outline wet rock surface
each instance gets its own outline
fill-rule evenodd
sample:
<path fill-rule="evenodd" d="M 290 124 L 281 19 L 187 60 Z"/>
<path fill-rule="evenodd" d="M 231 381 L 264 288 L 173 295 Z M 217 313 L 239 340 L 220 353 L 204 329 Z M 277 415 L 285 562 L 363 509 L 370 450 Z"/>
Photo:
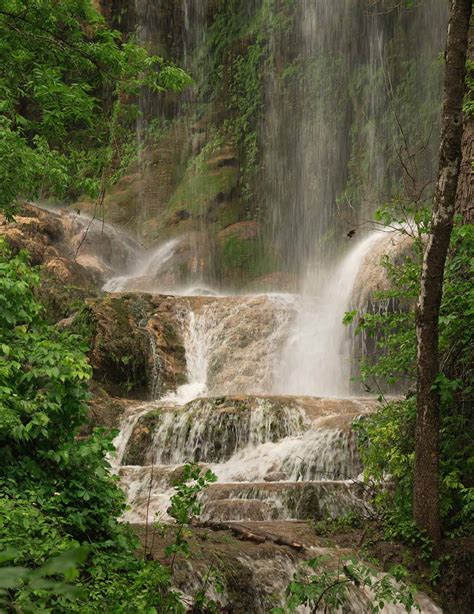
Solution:
<path fill-rule="evenodd" d="M 203 517 L 207 520 L 321 519 L 340 516 L 355 510 L 365 512 L 367 508 L 363 489 L 358 486 L 357 478 L 362 469 L 351 425 L 355 419 L 373 410 L 375 404 L 369 399 L 321 399 L 306 397 L 227 395 L 220 397 L 199 398 L 181 406 L 165 400 L 144 405 L 141 411 L 130 416 L 127 429 L 119 472 L 130 497 L 131 508 L 126 517 L 133 522 L 142 521 L 156 514 L 164 518 L 173 492 L 170 476 L 187 462 L 201 463 L 217 475 L 218 483 L 209 487 L 203 495 Z"/>
<path fill-rule="evenodd" d="M 267 614 L 273 607 L 283 605 L 283 595 L 295 572 L 308 570 L 305 564 L 308 560 L 317 556 L 326 556 L 328 567 L 337 568 L 342 557 L 352 555 L 352 549 L 335 545 L 330 546 L 318 536 L 307 522 L 262 521 L 216 523 L 212 529 L 194 527 L 189 538 L 190 548 L 193 553 L 192 562 L 180 560 L 175 575 L 178 588 L 186 594 L 192 594 L 199 585 L 199 578 L 204 576 L 211 567 L 217 570 L 224 589 L 221 594 L 210 592 L 220 605 L 223 611 L 235 614 Z M 156 560 L 167 562 L 162 553 L 173 538 L 169 535 L 164 537 L 140 525 L 135 525 L 134 529 L 141 541 L 143 553 Z M 351 599 L 343 606 L 346 614 L 361 614 L 370 611 L 368 594 L 354 587 L 351 591 Z M 440 614 L 441 610 L 421 592 L 416 597 L 423 614 Z M 389 606 L 382 611 L 396 613 L 405 611 L 403 607 Z"/>
<path fill-rule="evenodd" d="M 138 398 L 156 397 L 175 387 L 183 382 L 185 365 L 184 352 L 175 315 L 165 297 L 154 299 L 148 295 L 135 294 L 87 300 L 88 316 L 92 330 L 89 358 L 94 371 L 94 377 L 109 389 L 111 393 Z"/>
<path fill-rule="evenodd" d="M 215 396 L 225 394 L 264 394 L 273 389 L 277 363 L 294 317 L 293 297 L 289 295 L 251 295 L 243 296 L 199 297 L 186 299 L 194 315 L 193 330 L 195 337 L 193 342 L 200 344 L 205 358 L 206 380 L 207 394 Z"/>
<path fill-rule="evenodd" d="M 67 237 L 65 218 L 59 215 L 24 202 L 14 220 L 9 221 L 0 215 L 0 235 L 3 236 L 14 253 L 27 249 L 31 265 L 41 265 L 61 284 L 75 285 L 93 287 L 99 281 L 95 271 L 85 267 L 75 259 L 74 251 Z"/>
<path fill-rule="evenodd" d="M 354 305 L 360 308 L 365 308 L 369 305 L 376 306 L 377 302 L 376 293 L 390 290 L 391 282 L 387 268 L 381 264 L 385 256 L 391 264 L 399 264 L 408 258 L 412 258 L 416 255 L 413 237 L 408 234 L 404 235 L 396 232 L 381 233 L 381 239 L 374 245 L 372 250 L 364 259 L 354 283 L 352 301 Z"/>
<path fill-rule="evenodd" d="M 41 265 L 62 284 L 99 288 L 107 278 L 129 267 L 143 248 L 129 236 L 115 227 L 104 223 L 102 219 L 84 215 L 76 209 L 53 207 L 47 209 L 33 204 L 25 203 L 11 222 L 0 216 L 0 233 L 15 252 L 24 249 L 28 251 L 31 264 Z"/>
<path fill-rule="evenodd" d="M 355 482 L 335 481 L 293 482 L 284 481 L 278 482 L 220 484 L 210 485 L 203 498 L 203 519 L 247 521 L 256 520 L 321 520 L 341 516 L 353 512 L 365 513 L 369 508 L 364 501 L 364 489 Z M 252 517 L 253 508 L 248 502 L 262 502 L 262 507 L 259 511 L 262 517 Z M 219 504 L 224 500 L 228 505 L 222 510 Z"/>

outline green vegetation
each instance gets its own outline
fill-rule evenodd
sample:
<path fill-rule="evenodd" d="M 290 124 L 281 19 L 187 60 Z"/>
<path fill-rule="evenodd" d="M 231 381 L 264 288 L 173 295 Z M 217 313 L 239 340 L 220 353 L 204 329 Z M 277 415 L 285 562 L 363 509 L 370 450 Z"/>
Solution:
<path fill-rule="evenodd" d="M 40 314 L 41 308 L 33 293 L 33 287 L 39 283 L 38 274 L 30 268 L 25 253 L 12 258 L 2 242 L 0 248 L 0 318 L 2 323 L 1 338 L 1 375 L 0 402 L 2 409 L 0 432 L 3 459 L 13 461 L 24 445 L 32 452 L 43 453 L 45 441 L 49 450 L 51 438 L 58 442 L 68 439 L 86 415 L 87 388 L 85 384 L 91 372 L 84 353 L 85 348 L 78 337 L 62 333 L 44 322 Z"/>
<path fill-rule="evenodd" d="M 337 570 L 330 567 L 330 557 L 322 555 L 311 559 L 307 564 L 313 573 L 307 572 L 298 572 L 288 587 L 286 604 L 286 608 L 274 608 L 273 614 L 284 614 L 288 612 L 295 612 L 299 606 L 304 605 L 311 608 L 314 613 L 321 607 L 325 611 L 335 611 L 347 602 L 349 587 L 370 589 L 372 597 L 367 604 L 367 611 L 376 614 L 382 610 L 387 603 L 402 604 L 407 612 L 420 609 L 414 599 L 414 590 L 409 588 L 404 583 L 400 589 L 399 581 L 406 583 L 407 573 L 401 566 L 395 566 L 390 570 L 390 574 L 381 575 L 374 569 L 350 557 L 342 557 L 339 562 Z"/>
<path fill-rule="evenodd" d="M 83 441 L 75 437 L 86 418 L 87 384 L 91 371 L 78 336 L 62 332 L 45 322 L 33 291 L 39 275 L 28 266 L 26 255 L 12 256 L 2 244 L 0 255 L 0 408 L 0 546 L 5 552 L 0 563 L 0 599 L 7 608 L 24 612 L 185 612 L 184 605 L 171 587 L 172 570 L 157 563 L 140 559 L 134 554 L 138 544 L 126 525 L 117 521 L 125 509 L 124 496 L 117 483 L 117 478 L 111 475 L 107 455 L 113 452 L 110 436 L 99 430 Z M 178 554 L 188 553 L 185 527 L 200 510 L 196 495 L 215 477 L 209 471 L 202 477 L 199 467 L 188 467 L 172 499 L 171 514 L 177 521 L 176 538 L 169 553 L 173 561 Z M 199 594 L 200 601 L 208 598 Z"/>
<path fill-rule="evenodd" d="M 233 274 L 237 279 L 239 275 L 252 278 L 257 277 L 271 271 L 270 263 L 263 257 L 261 244 L 259 242 L 257 237 L 239 237 L 238 233 L 228 235 L 222 239 L 221 254 L 222 252 L 222 265 L 224 274 Z"/>
<path fill-rule="evenodd" d="M 220 196 L 228 198 L 237 183 L 237 170 L 235 165 L 225 165 L 231 153 L 227 153 L 231 146 L 225 147 L 223 139 L 220 135 L 215 135 L 200 152 L 196 157 L 192 159 L 168 205 L 169 215 L 176 214 L 183 210 L 191 214 L 195 219 L 212 217 L 212 207 L 215 206 Z"/>
<path fill-rule="evenodd" d="M 91 0 L 66 0 L 58 3 L 52 0 L 3 0 L 0 7 L 0 61 L 2 68 L 0 79 L 1 104 L 0 128 L 1 186 L 0 209 L 10 216 L 15 212 L 15 200 L 20 196 L 27 198 L 43 197 L 76 198 L 83 194 L 97 199 L 128 165 L 133 154 L 130 140 L 138 110 L 132 102 L 143 86 L 155 91 L 178 90 L 190 83 L 189 77 L 180 69 L 155 56 L 149 56 L 145 49 L 129 41 L 124 43 L 120 34 L 111 30 Z"/>
<path fill-rule="evenodd" d="M 432 137 L 439 122 L 439 108 L 441 71 L 439 60 L 425 55 L 415 58 L 400 58 L 397 49 L 397 68 L 390 66 L 390 59 L 376 70 L 366 65 L 358 68 L 350 77 L 346 86 L 353 105 L 355 116 L 351 123 L 351 152 L 348 164 L 349 172 L 345 188 L 337 198 L 341 208 L 355 207 L 367 216 L 372 214 L 373 209 L 363 210 L 363 202 L 377 202 L 402 190 L 407 182 L 402 170 L 402 164 L 422 182 L 428 182 L 433 178 L 429 174 L 432 160 L 436 157 L 437 140 Z M 370 107 L 369 95 L 381 101 L 386 99 L 388 104 L 380 104 L 369 118 L 366 110 Z M 403 75 L 394 84 L 389 80 L 392 73 Z M 383 173 L 376 167 L 379 159 L 384 159 Z M 384 138 L 373 137 L 384 134 Z"/>
<path fill-rule="evenodd" d="M 265 81 L 277 61 L 270 47 L 275 36 L 291 27 L 291 8 L 295 0 L 267 0 L 251 5 L 241 0 L 219 0 L 213 22 L 207 34 L 204 46 L 199 52 L 203 60 L 199 90 L 204 102 L 210 100 L 217 106 L 225 105 L 228 109 L 221 129 L 225 139 L 234 141 L 241 155 L 240 186 L 243 199 L 249 204 L 249 214 L 256 214 L 255 203 L 251 202 L 258 194 L 255 183 L 261 169 L 261 140 L 260 127 L 264 106 Z"/>
<path fill-rule="evenodd" d="M 441 509 L 445 534 L 452 537 L 471 534 L 474 518 L 474 495 L 473 480 L 474 458 L 474 431 L 470 409 L 473 391 L 472 367 L 474 342 L 474 294 L 472 289 L 474 232 L 472 225 L 462 225 L 459 220 L 454 229 L 445 273 L 444 292 L 439 325 L 439 343 L 441 355 L 441 371 L 436 381 L 441 401 L 441 454 L 440 459 Z M 416 406 L 415 392 L 410 392 L 405 400 L 397 401 L 380 399 L 383 403 L 381 411 L 356 423 L 367 479 L 374 480 L 379 487 L 375 502 L 383 513 L 387 537 L 400 539 L 412 544 L 427 541 L 416 528 L 412 520 L 412 491 Z M 383 388 L 383 381 L 392 385 L 402 381 L 405 386 L 415 381 L 416 367 L 416 349 L 414 301 L 418 294 L 423 243 L 428 230 L 424 214 L 417 215 L 419 235 L 415 238 L 414 249 L 397 264 L 386 258 L 383 263 L 391 281 L 391 289 L 374 295 L 374 301 L 391 305 L 389 309 L 360 314 L 356 333 L 366 335 L 374 344 L 374 354 L 362 360 L 361 376 L 367 387 L 376 390 Z M 385 209 L 378 217 L 390 225 L 397 221 Z M 385 478 L 393 482 L 394 488 L 385 489 Z M 347 315 L 346 321 L 354 320 L 356 312 Z"/>

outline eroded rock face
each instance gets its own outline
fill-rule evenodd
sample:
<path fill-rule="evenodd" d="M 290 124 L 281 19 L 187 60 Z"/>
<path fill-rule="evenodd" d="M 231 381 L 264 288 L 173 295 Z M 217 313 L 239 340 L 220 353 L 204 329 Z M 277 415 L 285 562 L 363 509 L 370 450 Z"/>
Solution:
<path fill-rule="evenodd" d="M 241 521 L 286 519 L 309 520 L 319 520 L 337 517 L 352 512 L 364 513 L 366 509 L 364 498 L 364 489 L 355 483 L 340 481 L 326 481 L 292 482 L 218 484 L 212 485 L 206 490 L 203 499 L 204 503 L 202 516 L 204 520 L 226 521 L 231 520 Z M 257 510 L 261 518 L 251 516 Z"/>
<path fill-rule="evenodd" d="M 152 460 L 156 464 L 179 464 L 187 461 L 198 462 L 221 462 L 229 459 L 234 453 L 250 444 L 255 445 L 266 442 L 275 442 L 284 437 L 301 434 L 304 429 L 305 416 L 298 408 L 277 399 L 252 397 L 220 397 L 222 398 L 197 399 L 180 408 L 161 407 L 141 417 L 138 421 L 131 436 L 124 460 L 125 464 L 140 465 L 150 464 Z"/>
<path fill-rule="evenodd" d="M 94 373 L 94 378 L 103 383 L 111 392 L 124 396 L 147 397 L 155 398 L 183 382 L 185 365 L 184 351 L 174 313 L 165 297 L 155 297 L 136 294 L 87 300 L 87 309 L 92 331 L 89 357 Z"/>
<path fill-rule="evenodd" d="M 352 302 L 355 306 L 364 308 L 377 302 L 374 296 L 377 292 L 386 291 L 390 289 L 391 285 L 390 279 L 386 268 L 380 265 L 382 260 L 386 255 L 391 263 L 396 264 L 403 262 L 405 258 L 414 256 L 414 241 L 412 237 L 396 232 L 387 232 L 387 235 L 377 242 L 366 257 L 361 265 L 359 272 L 355 281 Z"/>
<path fill-rule="evenodd" d="M 141 245 L 127 234 L 121 231 L 117 227 L 107 224 L 99 217 L 95 218 L 86 216 L 72 210 L 60 210 L 58 214 L 64 229 L 64 236 L 74 256 L 75 261 L 95 274 L 97 278 L 101 283 L 118 272 L 128 271 L 144 251 Z"/>
<path fill-rule="evenodd" d="M 100 288 L 107 279 L 129 269 L 143 249 L 138 243 L 116 228 L 103 222 L 80 214 L 77 210 L 56 208 L 52 210 L 47 210 L 32 204 L 24 203 L 14 220 L 10 222 L 0 216 L 0 234 L 4 236 L 13 251 L 28 250 L 32 265 L 43 265 L 44 270 L 57 280 L 59 284 L 93 288 Z"/>
<path fill-rule="evenodd" d="M 23 204 L 18 215 L 10 222 L 0 215 L 0 233 L 5 239 L 10 247 L 15 253 L 21 250 L 28 250 L 31 265 L 41 265 L 61 284 L 88 287 L 94 287 L 98 280 L 95 272 L 83 266 L 74 259 L 74 254 L 65 232 L 64 221 L 61 216 L 28 204 Z"/>
<path fill-rule="evenodd" d="M 88 405 L 89 406 L 87 423 L 80 429 L 80 436 L 89 436 L 95 427 L 102 427 L 110 430 L 119 428 L 122 417 L 130 404 L 127 400 L 111 396 L 100 386 L 96 382 L 92 382 L 90 389 L 91 395 Z"/>

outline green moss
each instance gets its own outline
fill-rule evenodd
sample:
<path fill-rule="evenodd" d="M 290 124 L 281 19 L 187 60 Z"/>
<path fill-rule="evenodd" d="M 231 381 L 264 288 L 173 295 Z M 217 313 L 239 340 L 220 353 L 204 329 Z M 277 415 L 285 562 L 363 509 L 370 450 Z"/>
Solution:
<path fill-rule="evenodd" d="M 70 316 L 84 307 L 86 299 L 98 296 L 98 292 L 92 288 L 87 288 L 70 285 L 65 285 L 59 282 L 57 278 L 45 269 L 42 269 L 40 275 L 40 284 L 36 291 L 37 296 L 43 307 L 43 316 L 48 323 L 55 323 Z"/>
<path fill-rule="evenodd" d="M 220 248 L 221 264 L 224 278 L 230 279 L 237 283 L 241 280 L 246 281 L 262 276 L 272 271 L 273 263 L 268 255 L 262 250 L 262 246 L 258 237 L 250 238 L 241 238 L 235 233 L 224 238 L 221 243 Z"/>
<path fill-rule="evenodd" d="M 76 334 L 88 344 L 86 345 L 90 345 L 93 334 L 93 325 L 90 311 L 86 304 L 82 303 L 79 307 L 73 318 L 70 327 L 67 329 L 72 333 Z"/>
<path fill-rule="evenodd" d="M 159 408 L 148 413 L 140 418 L 139 424 L 145 426 L 146 428 L 153 429 L 157 427 L 161 420 L 162 411 Z"/>
<path fill-rule="evenodd" d="M 193 217 L 206 216 L 212 216 L 213 205 L 218 201 L 230 200 L 231 194 L 237 184 L 237 167 L 232 161 L 234 155 L 230 144 L 224 143 L 222 136 L 217 134 L 211 137 L 207 144 L 199 154 L 189 162 L 188 166 L 182 178 L 168 204 L 166 217 L 170 219 L 178 213 L 185 219 L 190 213 Z"/>
<path fill-rule="evenodd" d="M 242 269 L 246 270 L 250 268 L 252 260 L 254 260 L 256 255 L 256 246 L 254 240 L 245 240 L 241 239 L 236 236 L 229 236 L 223 244 L 222 249 L 223 258 L 222 262 L 225 269 Z"/>
<path fill-rule="evenodd" d="M 199 57 L 205 59 L 197 86 L 203 101 L 211 99 L 216 106 L 225 110 L 224 129 L 235 141 L 241 163 L 239 178 L 240 195 L 255 214 L 258 195 L 256 183 L 260 167 L 260 122 L 264 105 L 266 75 L 275 70 L 276 60 L 272 52 L 272 40 L 279 33 L 289 30 L 292 20 L 292 6 L 295 0 L 265 0 L 261 2 L 251 3 L 241 0 L 219 0 L 216 4 L 216 11 L 204 42 L 204 48 L 199 50 Z"/>
<path fill-rule="evenodd" d="M 94 371 L 94 375 L 97 379 L 110 387 L 109 391 L 113 393 L 128 394 L 146 390 L 149 370 L 148 358 L 149 348 L 149 334 L 139 326 L 139 321 L 146 316 L 144 297 L 130 295 L 118 298 L 107 298 L 100 301 L 93 301 L 89 303 L 91 325 L 93 330 L 90 357 Z"/>
<path fill-rule="evenodd" d="M 179 386 L 184 384 L 187 382 L 187 378 L 185 373 L 183 372 L 182 374 L 181 372 L 176 375 L 176 382 L 177 386 Z"/>
<path fill-rule="evenodd" d="M 242 202 L 234 197 L 230 202 L 226 202 L 219 206 L 217 206 L 215 212 L 211 210 L 211 218 L 214 224 L 215 230 L 218 231 L 238 222 L 242 213 Z"/>

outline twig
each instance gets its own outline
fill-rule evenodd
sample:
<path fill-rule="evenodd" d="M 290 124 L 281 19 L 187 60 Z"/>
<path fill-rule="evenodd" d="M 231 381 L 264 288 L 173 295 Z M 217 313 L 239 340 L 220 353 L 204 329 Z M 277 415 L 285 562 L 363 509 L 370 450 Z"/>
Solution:
<path fill-rule="evenodd" d="M 148 540 L 149 518 L 149 510 L 152 490 L 154 477 L 154 455 L 152 455 L 151 468 L 150 479 L 147 500 L 146 510 L 145 529 L 144 557 L 147 558 L 148 556 Z"/>
<path fill-rule="evenodd" d="M 346 580 L 340 580 L 332 584 L 324 589 L 320 595 L 317 602 L 316 603 L 312 610 L 313 614 L 316 614 L 319 606 L 325 594 L 329 592 L 331 590 L 336 586 L 343 584 L 351 583 L 352 581 L 348 579 L 344 579 Z"/>
<path fill-rule="evenodd" d="M 9 12 L 4 10 L 0 10 L 0 14 L 15 21 L 20 21 L 31 27 L 34 27 L 46 34 L 49 41 L 54 43 L 57 46 L 63 48 L 66 46 L 73 50 L 74 52 L 92 62 L 101 73 L 106 73 L 105 69 L 101 65 L 93 56 L 79 48 L 74 44 L 59 36 L 55 33 L 40 25 L 37 21 L 33 23 L 22 15 Z M 30 35 L 30 33 L 19 30 L 18 31 L 27 35 Z"/>

